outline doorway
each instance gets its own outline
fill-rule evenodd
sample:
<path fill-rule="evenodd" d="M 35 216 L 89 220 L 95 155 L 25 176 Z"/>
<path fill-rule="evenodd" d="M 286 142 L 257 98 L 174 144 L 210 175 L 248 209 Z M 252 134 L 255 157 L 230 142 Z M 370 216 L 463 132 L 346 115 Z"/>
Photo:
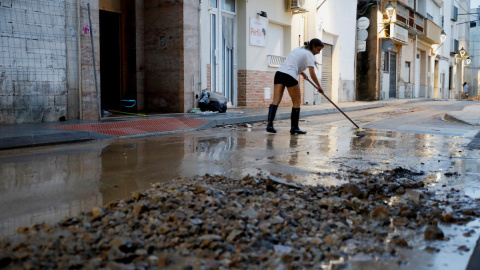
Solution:
<path fill-rule="evenodd" d="M 210 0 L 210 29 L 211 33 L 210 46 L 211 58 L 210 56 L 211 70 L 210 75 L 212 92 L 221 92 L 226 98 L 229 106 L 237 106 L 237 82 L 236 49 L 236 0 Z"/>
<path fill-rule="evenodd" d="M 101 106 L 102 110 L 115 109 L 120 109 L 120 101 L 122 98 L 122 71 L 121 28 L 122 30 L 121 23 L 122 18 L 120 13 L 100 10 L 100 68 L 100 76 L 101 80 L 100 84 L 101 94 Z"/>
<path fill-rule="evenodd" d="M 440 61 L 436 60 L 434 62 L 434 93 L 433 97 L 436 99 L 442 98 L 441 97 L 441 89 L 439 85 L 440 82 L 438 81 L 440 80 L 439 73 L 439 62 Z"/>
<path fill-rule="evenodd" d="M 396 94 L 397 84 L 396 85 L 397 77 L 397 54 L 395 53 L 390 53 L 390 57 L 389 86 L 389 98 L 396 98 Z"/>

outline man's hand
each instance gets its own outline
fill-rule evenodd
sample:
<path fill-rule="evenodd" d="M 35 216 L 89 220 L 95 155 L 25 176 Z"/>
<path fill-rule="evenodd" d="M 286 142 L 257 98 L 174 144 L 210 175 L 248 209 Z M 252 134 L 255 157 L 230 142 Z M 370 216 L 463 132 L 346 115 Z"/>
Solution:
<path fill-rule="evenodd" d="M 303 78 L 306 79 L 308 78 L 306 74 L 303 72 L 301 72 L 300 75 L 302 75 Z"/>

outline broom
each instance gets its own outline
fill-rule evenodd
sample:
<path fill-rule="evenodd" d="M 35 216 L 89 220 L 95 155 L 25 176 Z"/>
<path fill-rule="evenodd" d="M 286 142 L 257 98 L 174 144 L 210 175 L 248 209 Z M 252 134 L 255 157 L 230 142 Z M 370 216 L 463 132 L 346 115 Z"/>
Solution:
<path fill-rule="evenodd" d="M 357 136 L 365 136 L 366 134 L 366 132 L 361 128 L 351 119 L 337 106 L 334 102 L 323 93 L 321 93 L 329 102 L 333 104 L 336 108 L 337 109 L 357 128 L 356 133 Z M 305 79 L 313 86 L 314 86 L 314 88 L 318 90 L 317 86 L 308 78 Z"/>

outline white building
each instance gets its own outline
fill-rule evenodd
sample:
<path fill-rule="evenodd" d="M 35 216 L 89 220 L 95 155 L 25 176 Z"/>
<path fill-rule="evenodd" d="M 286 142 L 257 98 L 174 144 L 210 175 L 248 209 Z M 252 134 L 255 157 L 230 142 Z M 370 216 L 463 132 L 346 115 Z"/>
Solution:
<path fill-rule="evenodd" d="M 317 27 L 314 34 L 324 42 L 325 46 L 321 54 L 321 71 L 319 75 L 322 86 L 326 93 L 333 101 L 344 102 L 348 102 L 355 101 L 355 84 L 356 28 L 356 9 L 357 1 L 352 0 L 336 1 L 317 1 Z M 318 102 L 318 92 L 315 96 L 315 102 Z"/>
<path fill-rule="evenodd" d="M 469 45 L 470 49 L 469 55 L 470 53 L 471 62 L 466 68 L 466 74 L 469 74 L 468 78 L 471 80 L 469 91 L 469 96 L 473 98 L 478 97 L 479 91 L 479 84 L 480 52 L 480 18 L 479 14 L 480 10 L 480 7 L 470 10 L 470 24 L 469 22 L 470 30 L 470 41 Z"/>

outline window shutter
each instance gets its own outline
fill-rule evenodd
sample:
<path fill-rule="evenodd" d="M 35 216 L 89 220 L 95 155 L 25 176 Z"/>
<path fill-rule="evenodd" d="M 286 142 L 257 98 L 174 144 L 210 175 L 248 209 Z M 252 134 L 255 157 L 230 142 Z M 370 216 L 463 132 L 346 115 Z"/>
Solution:
<path fill-rule="evenodd" d="M 267 38 L 268 53 L 269 55 L 280 56 L 284 56 L 284 27 L 281 25 L 276 24 L 272 23 L 269 23 Z"/>

